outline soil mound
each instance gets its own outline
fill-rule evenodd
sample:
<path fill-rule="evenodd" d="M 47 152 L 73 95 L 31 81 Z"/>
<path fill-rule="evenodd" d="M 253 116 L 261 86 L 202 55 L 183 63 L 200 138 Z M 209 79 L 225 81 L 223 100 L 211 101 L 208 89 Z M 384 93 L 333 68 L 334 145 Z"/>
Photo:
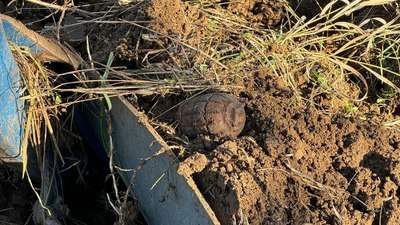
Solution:
<path fill-rule="evenodd" d="M 263 80 L 259 80 L 264 87 L 259 91 L 245 93 L 249 98 L 246 109 L 248 117 L 246 126 L 241 138 L 223 143 L 213 150 L 208 157 L 210 161 L 205 170 L 195 176 L 207 199 L 223 224 L 244 224 L 237 221 L 247 221 L 251 224 L 302 224 L 306 223 L 319 224 L 396 224 L 400 221 L 398 188 L 399 182 L 399 162 L 398 147 L 400 135 L 395 131 L 387 130 L 378 118 L 363 120 L 337 115 L 324 115 L 293 101 L 290 91 L 281 85 L 272 77 L 264 76 Z"/>

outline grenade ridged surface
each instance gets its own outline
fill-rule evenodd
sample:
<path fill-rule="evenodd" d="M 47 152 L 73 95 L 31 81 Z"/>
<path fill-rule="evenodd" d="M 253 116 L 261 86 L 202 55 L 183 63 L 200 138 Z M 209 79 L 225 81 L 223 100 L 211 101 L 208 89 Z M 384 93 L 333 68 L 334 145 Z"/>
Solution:
<path fill-rule="evenodd" d="M 236 138 L 243 129 L 245 123 L 246 117 L 243 103 L 237 100 L 233 95 L 222 93 L 210 93 L 195 97 L 180 106 L 177 113 L 177 118 L 179 122 L 179 127 L 180 131 L 190 137 L 194 137 L 200 134 L 210 135 L 214 135 L 218 137 L 229 137 Z"/>

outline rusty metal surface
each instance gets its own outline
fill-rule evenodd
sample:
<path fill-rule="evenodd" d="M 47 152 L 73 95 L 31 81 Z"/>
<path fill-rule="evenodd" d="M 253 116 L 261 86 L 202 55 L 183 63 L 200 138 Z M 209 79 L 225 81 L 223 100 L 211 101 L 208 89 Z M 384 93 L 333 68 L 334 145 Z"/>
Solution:
<path fill-rule="evenodd" d="M 199 134 L 210 135 L 214 135 L 218 137 L 230 137 L 235 138 L 239 135 L 243 128 L 245 123 L 246 117 L 244 108 L 244 104 L 232 95 L 223 93 L 210 93 L 195 97 L 180 106 L 177 113 L 177 118 L 179 122 L 179 127 L 180 131 L 190 137 L 194 137 Z"/>

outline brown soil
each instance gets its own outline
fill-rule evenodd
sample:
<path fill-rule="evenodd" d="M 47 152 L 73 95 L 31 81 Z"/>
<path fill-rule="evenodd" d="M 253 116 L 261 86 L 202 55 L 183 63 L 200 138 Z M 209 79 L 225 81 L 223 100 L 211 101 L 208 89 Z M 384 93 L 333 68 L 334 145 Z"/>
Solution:
<path fill-rule="evenodd" d="M 245 99 L 247 119 L 245 127 L 239 138 L 226 141 L 211 140 L 202 136 L 192 140 L 186 147 L 186 155 L 195 154 L 181 163 L 181 173 L 192 174 L 201 190 L 222 224 L 243 224 L 245 220 L 252 224 L 396 224 L 400 221 L 400 212 L 398 188 L 400 180 L 398 173 L 400 166 L 399 147 L 400 133 L 395 130 L 389 130 L 383 126 L 383 120 L 376 115 L 365 119 L 359 119 L 341 114 L 322 114 L 317 110 L 304 105 L 302 101 L 296 101 L 292 92 L 282 81 L 268 75 L 267 70 L 254 73 L 254 79 L 247 82 L 246 90 L 240 94 Z M 139 105 L 152 117 L 164 123 L 174 123 L 174 111 L 162 114 L 183 99 L 163 97 L 139 99 Z M 175 143 L 175 135 L 168 134 L 165 129 L 157 128 L 166 140 Z"/>
<path fill-rule="evenodd" d="M 148 11 L 149 16 L 153 19 L 150 27 L 155 30 L 163 34 L 168 35 L 175 35 L 177 34 L 185 36 L 190 32 L 191 28 L 190 21 L 186 13 L 191 13 L 186 11 L 184 4 L 179 0 L 174 0 L 166 1 L 160 0 L 152 1 L 152 4 Z M 169 11 L 166 14 L 166 8 Z M 189 10 L 191 8 L 187 7 Z"/>
<path fill-rule="evenodd" d="M 237 224 L 237 221 L 246 220 L 251 224 L 302 224 L 306 223 L 319 224 L 373 224 L 397 224 L 400 220 L 398 187 L 400 179 L 398 175 L 399 161 L 398 148 L 400 133 L 385 129 L 377 118 L 362 120 L 336 115 L 332 116 L 319 114 L 316 110 L 309 109 L 291 101 L 291 92 L 272 77 L 267 76 L 261 72 L 259 81 L 263 88 L 243 93 L 248 96 L 247 107 L 247 123 L 244 131 L 239 139 L 222 143 L 208 155 L 210 163 L 203 171 L 195 176 L 206 197 L 223 224 Z"/>
<path fill-rule="evenodd" d="M 252 73 L 244 83 L 246 89 L 238 94 L 245 99 L 247 119 L 245 129 L 237 139 L 222 141 L 215 140 L 202 136 L 190 141 L 185 146 L 187 152 L 178 152 L 182 158 L 195 154 L 181 163 L 181 173 L 192 174 L 201 190 L 222 224 L 388 224 L 400 224 L 399 190 L 400 181 L 398 173 L 400 163 L 398 154 L 400 135 L 397 131 L 386 129 L 383 124 L 385 115 L 378 116 L 379 110 L 373 105 L 359 107 L 360 114 L 370 113 L 367 118 L 351 117 L 351 113 L 340 113 L 340 110 L 334 110 L 336 102 L 331 96 L 319 96 L 315 100 L 317 108 L 313 108 L 296 99 L 293 93 L 282 81 L 271 76 L 267 70 Z M 137 106 L 147 112 L 156 127 L 168 142 L 177 143 L 176 134 L 159 124 L 175 124 L 174 109 L 169 110 L 182 100 L 185 96 L 149 97 L 139 98 Z M 187 15 L 182 14 L 180 5 L 162 27 L 161 22 L 168 12 L 160 8 L 151 10 L 152 17 L 156 22 L 153 28 L 165 34 L 194 35 L 187 30 Z M 234 2 L 224 1 L 220 6 L 246 18 L 269 25 L 275 24 L 274 17 L 255 14 L 255 7 L 262 3 L 254 1 Z M 262 12 L 279 12 L 282 6 L 276 5 L 270 6 L 263 4 L 269 9 Z M 352 86 L 347 87 L 339 84 L 338 86 L 351 94 Z M 305 85 L 300 89 L 305 92 L 311 92 L 312 87 Z M 322 110 L 329 109 L 337 113 L 323 114 Z M 167 21 L 180 21 L 169 25 Z M 356 93 L 349 97 L 358 98 Z M 341 99 L 337 104 L 344 105 Z M 177 4 L 175 0 L 169 4 Z M 262 18 L 268 18 L 267 22 Z"/>

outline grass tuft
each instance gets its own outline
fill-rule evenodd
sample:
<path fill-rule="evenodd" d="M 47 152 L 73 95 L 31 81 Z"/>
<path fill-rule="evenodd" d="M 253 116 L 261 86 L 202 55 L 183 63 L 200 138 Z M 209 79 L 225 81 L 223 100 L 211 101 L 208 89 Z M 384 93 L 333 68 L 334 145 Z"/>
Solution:
<path fill-rule="evenodd" d="M 27 171 L 27 167 L 28 159 L 27 150 L 30 142 L 33 149 L 35 149 L 39 161 L 42 157 L 41 147 L 46 143 L 46 136 L 49 135 L 55 152 L 56 152 L 63 164 L 64 161 L 58 145 L 53 121 L 57 118 L 60 113 L 58 106 L 61 102 L 60 96 L 56 93 L 51 91 L 52 89 L 51 83 L 49 80 L 49 76 L 52 72 L 46 69 L 29 51 L 10 42 L 11 50 L 19 67 L 22 80 L 26 90 L 25 93 L 21 100 L 27 101 L 25 107 L 27 117 L 26 121 L 24 137 L 22 147 L 23 169 L 22 176 L 24 176 Z M 43 128 L 46 128 L 47 132 L 43 132 Z"/>

